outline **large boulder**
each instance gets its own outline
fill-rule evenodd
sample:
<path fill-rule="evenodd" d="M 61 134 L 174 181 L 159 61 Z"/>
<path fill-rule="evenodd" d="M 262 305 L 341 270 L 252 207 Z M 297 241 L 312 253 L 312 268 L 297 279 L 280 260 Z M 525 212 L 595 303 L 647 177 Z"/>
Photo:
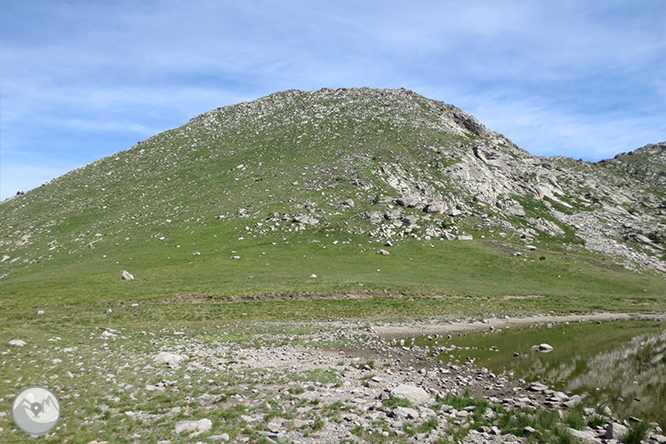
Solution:
<path fill-rule="evenodd" d="M 174 354 L 167 352 L 161 352 L 156 356 L 155 356 L 154 360 L 156 364 L 166 364 L 170 366 L 177 366 L 181 362 L 189 358 L 187 355 L 182 355 Z"/>
<path fill-rule="evenodd" d="M 623 441 L 624 438 L 628 431 L 627 427 L 618 423 L 612 422 L 608 424 L 604 438 L 609 439 L 613 439 L 619 441 Z"/>
<path fill-rule="evenodd" d="M 447 204 L 442 202 L 434 202 L 429 204 L 426 208 L 426 212 L 434 214 L 443 214 L 447 209 Z"/>
<path fill-rule="evenodd" d="M 532 350 L 538 352 L 545 353 L 549 353 L 553 351 L 554 350 L 552 346 L 546 343 L 542 343 L 542 344 L 532 346 Z"/>
<path fill-rule="evenodd" d="M 359 214 L 358 217 L 365 219 L 371 222 L 372 223 L 377 224 L 381 223 L 384 219 L 384 214 L 378 211 L 370 211 L 368 212 L 364 212 Z"/>
<path fill-rule="evenodd" d="M 300 214 L 293 217 L 293 222 L 309 225 L 315 225 L 320 221 L 314 217 L 310 215 L 304 214 Z"/>
<path fill-rule="evenodd" d="M 192 432 L 189 437 L 195 437 L 212 429 L 212 421 L 206 418 L 196 421 L 180 421 L 176 424 L 175 429 L 175 433 L 180 434 L 184 432 Z"/>
<path fill-rule="evenodd" d="M 397 199 L 396 198 L 396 203 L 399 205 L 413 208 L 420 204 L 422 201 L 421 197 L 417 195 L 406 195 L 408 196 L 403 196 Z"/>
<path fill-rule="evenodd" d="M 430 395 L 423 388 L 411 385 L 402 384 L 397 387 L 391 391 L 391 395 L 394 397 L 407 399 L 414 405 L 429 403 L 432 399 Z"/>
<path fill-rule="evenodd" d="M 134 276 L 126 270 L 123 270 L 121 275 L 121 279 L 123 280 L 127 280 L 127 281 L 135 279 L 134 278 Z"/>

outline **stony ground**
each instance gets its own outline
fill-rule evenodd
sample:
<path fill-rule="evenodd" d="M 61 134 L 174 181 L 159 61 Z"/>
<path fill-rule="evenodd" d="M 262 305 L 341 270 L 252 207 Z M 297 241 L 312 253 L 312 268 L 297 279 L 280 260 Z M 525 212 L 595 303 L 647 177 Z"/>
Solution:
<path fill-rule="evenodd" d="M 535 416 L 538 410 L 554 410 L 566 424 L 578 400 L 537 383 L 528 384 L 507 374 L 497 375 L 482 368 L 444 363 L 433 358 L 431 350 L 382 338 L 377 332 L 382 328 L 363 325 L 308 325 L 297 331 L 246 332 L 225 340 L 222 328 L 193 333 L 168 329 L 130 332 L 107 329 L 91 331 L 89 343 L 72 347 L 53 337 L 50 345 L 10 346 L 2 356 L 3 364 L 42 368 L 46 381 L 9 377 L 3 385 L 0 442 L 19 442 L 26 437 L 16 430 L 4 408 L 14 397 L 8 390 L 24 385 L 46 385 L 56 390 L 63 405 L 61 424 L 45 439 L 55 442 L 152 442 L 166 444 L 186 442 L 289 443 L 440 443 L 462 441 L 469 443 L 514 443 L 548 439 L 541 431 L 527 425 L 512 429 L 507 418 Z M 615 443 L 627 429 L 608 410 L 580 409 L 584 423 L 577 429 L 561 426 L 580 441 L 590 443 Z M 666 439 L 657 428 L 649 439 L 650 443 L 666 443 Z M 405 326 L 405 332 L 416 327 Z"/>

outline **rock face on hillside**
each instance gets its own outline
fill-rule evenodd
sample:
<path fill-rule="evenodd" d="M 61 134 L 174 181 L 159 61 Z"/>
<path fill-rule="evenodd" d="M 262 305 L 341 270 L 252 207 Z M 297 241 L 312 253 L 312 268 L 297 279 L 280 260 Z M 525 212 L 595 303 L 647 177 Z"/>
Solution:
<path fill-rule="evenodd" d="M 362 88 L 305 92 L 292 90 L 201 114 L 182 127 L 155 136 L 133 147 L 70 173 L 24 195 L 13 197 L 0 204 L 0 248 L 3 252 L 0 275 L 64 254 L 82 254 L 100 244 L 119 245 L 132 234 L 131 243 L 164 241 L 166 230 L 191 230 L 195 224 L 217 224 L 224 229 L 241 230 L 245 236 L 264 236 L 271 233 L 322 230 L 364 234 L 378 241 L 456 239 L 485 239 L 505 243 L 538 245 L 539 241 L 569 249 L 586 249 L 600 253 L 634 271 L 649 269 L 666 274 L 666 143 L 652 145 L 597 163 L 533 156 L 502 135 L 488 129 L 469 114 L 453 106 L 418 95 L 412 91 Z"/>

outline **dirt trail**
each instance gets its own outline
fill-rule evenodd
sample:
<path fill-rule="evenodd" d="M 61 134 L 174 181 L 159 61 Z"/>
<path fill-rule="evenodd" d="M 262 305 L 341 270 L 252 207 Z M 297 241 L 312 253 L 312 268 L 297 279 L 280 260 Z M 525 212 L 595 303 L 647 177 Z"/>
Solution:
<path fill-rule="evenodd" d="M 479 331 L 512 327 L 517 327 L 537 324 L 598 321 L 603 322 L 622 320 L 639 319 L 666 320 L 666 315 L 631 313 L 593 313 L 595 314 L 572 315 L 538 315 L 521 317 L 489 318 L 482 321 L 464 322 L 453 322 L 437 324 L 431 323 L 414 323 L 404 324 L 378 325 L 372 327 L 373 331 L 381 337 L 389 339 L 410 336 L 415 336 L 437 334 L 444 334 Z"/>

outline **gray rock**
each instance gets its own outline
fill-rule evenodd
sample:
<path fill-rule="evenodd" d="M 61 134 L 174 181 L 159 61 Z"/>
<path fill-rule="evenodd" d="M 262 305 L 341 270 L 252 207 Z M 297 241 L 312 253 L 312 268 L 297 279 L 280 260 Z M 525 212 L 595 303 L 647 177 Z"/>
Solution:
<path fill-rule="evenodd" d="M 619 441 L 623 440 L 628 431 L 627 427 L 618 423 L 612 422 L 608 424 L 604 438 L 609 439 L 614 439 Z"/>
<path fill-rule="evenodd" d="M 576 438 L 582 441 L 587 444 L 600 444 L 603 442 L 597 438 L 595 432 L 590 430 L 578 430 L 571 428 L 566 429 Z"/>
<path fill-rule="evenodd" d="M 537 382 L 530 383 L 529 390 L 537 392 L 541 392 L 545 391 L 549 389 L 549 387 L 541 383 Z"/>
<path fill-rule="evenodd" d="M 342 202 L 341 201 L 341 205 L 346 206 L 352 208 L 355 206 L 353 199 L 349 198 Z"/>
<path fill-rule="evenodd" d="M 134 278 L 134 276 L 126 270 L 123 270 L 121 275 L 121 279 L 123 280 L 127 280 L 127 281 L 135 279 Z"/>
<path fill-rule="evenodd" d="M 26 345 L 27 343 L 24 341 L 20 339 L 14 339 L 12 340 L 11 340 L 7 343 L 11 346 L 22 347 Z"/>
<path fill-rule="evenodd" d="M 212 429 L 212 421 L 206 418 L 196 421 L 181 421 L 176 424 L 175 429 L 175 434 L 180 434 L 186 432 L 192 432 L 189 437 L 195 437 L 204 433 Z"/>
<path fill-rule="evenodd" d="M 570 408 L 572 408 L 574 407 L 582 401 L 581 397 L 578 395 L 573 395 L 570 399 L 569 401 L 564 402 L 564 405 Z"/>
<path fill-rule="evenodd" d="M 637 233 L 634 233 L 632 237 L 637 241 L 641 243 L 649 245 L 653 244 L 653 241 L 649 238 L 641 234 Z"/>
<path fill-rule="evenodd" d="M 429 204 L 426 208 L 426 212 L 434 214 L 442 214 L 447 210 L 447 206 L 446 203 L 440 202 L 434 202 Z"/>
<path fill-rule="evenodd" d="M 390 252 L 384 249 L 379 249 L 378 252 L 378 254 L 383 255 L 390 255 Z"/>
<path fill-rule="evenodd" d="M 390 391 L 392 396 L 400 398 L 404 398 L 408 400 L 415 405 L 429 403 L 431 399 L 430 395 L 423 389 L 419 387 L 405 384 L 402 384 Z"/>
<path fill-rule="evenodd" d="M 402 219 L 404 223 L 406 223 L 410 225 L 415 225 L 418 221 L 418 217 L 414 215 L 408 215 Z"/>
<path fill-rule="evenodd" d="M 538 431 L 532 427 L 528 426 L 527 426 L 523 429 L 523 433 L 525 437 L 528 437 L 537 433 Z"/>
<path fill-rule="evenodd" d="M 402 214 L 402 210 L 400 209 L 393 209 L 395 210 L 390 210 L 385 213 L 385 218 L 390 221 L 396 221 L 400 219 Z"/>
<path fill-rule="evenodd" d="M 416 195 L 406 195 L 408 196 L 403 196 L 397 199 L 396 198 L 396 203 L 399 205 L 408 207 L 413 208 L 420 204 L 422 201 L 421 197 Z"/>
<path fill-rule="evenodd" d="M 507 209 L 509 213 L 515 216 L 524 218 L 525 216 L 526 218 L 526 214 L 523 207 L 519 204 L 514 204 Z"/>
<path fill-rule="evenodd" d="M 106 330 L 99 336 L 103 339 L 112 339 L 117 337 L 118 336 L 115 332 L 115 330 L 112 330 L 108 329 Z"/>
<path fill-rule="evenodd" d="M 167 352 L 161 352 L 156 356 L 154 358 L 154 362 L 157 364 L 166 364 L 170 366 L 175 366 L 179 364 L 183 361 L 189 358 L 187 355 L 182 355 L 174 354 Z"/>
<path fill-rule="evenodd" d="M 394 414 L 398 417 L 404 418 L 407 419 L 419 419 L 420 416 L 418 411 L 412 408 L 405 407 L 399 406 L 394 409 Z"/>
<path fill-rule="evenodd" d="M 310 215 L 305 214 L 301 214 L 293 217 L 293 222 L 309 225 L 315 225 L 319 223 L 319 220 L 314 217 Z"/>
<path fill-rule="evenodd" d="M 532 350 L 535 351 L 543 353 L 549 353 L 553 351 L 554 350 L 552 346 L 546 343 L 542 343 L 542 344 L 532 346 Z"/>

